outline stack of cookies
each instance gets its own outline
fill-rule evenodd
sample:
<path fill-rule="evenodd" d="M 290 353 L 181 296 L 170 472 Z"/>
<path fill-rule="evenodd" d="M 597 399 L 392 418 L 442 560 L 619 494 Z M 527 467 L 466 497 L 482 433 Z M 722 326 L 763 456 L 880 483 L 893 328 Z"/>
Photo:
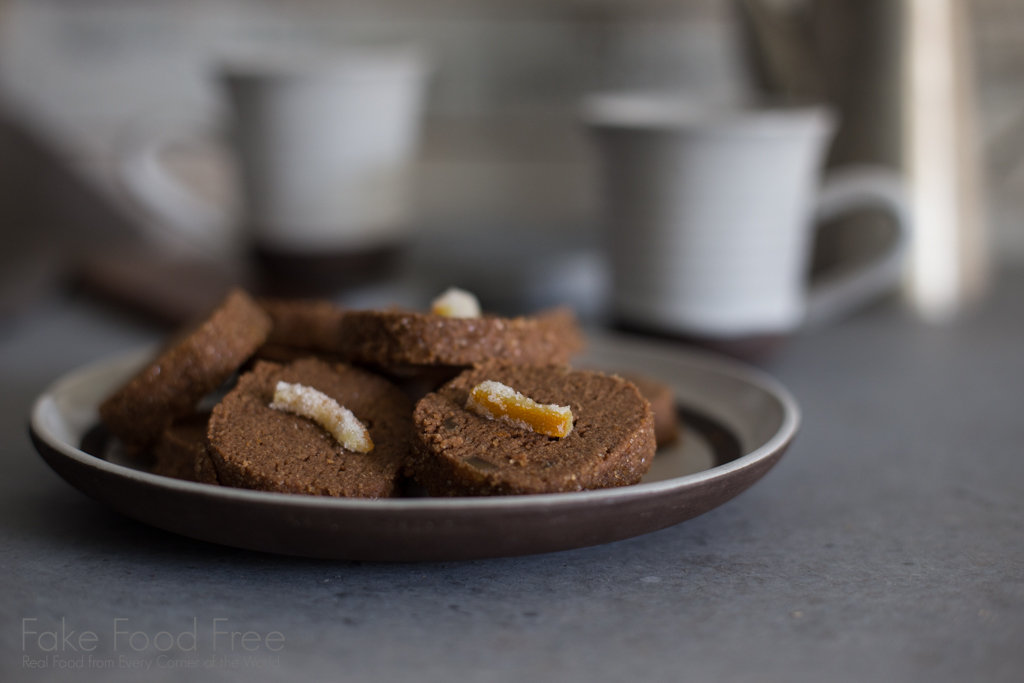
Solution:
<path fill-rule="evenodd" d="M 182 335 L 99 407 L 102 421 L 132 457 L 151 460 L 154 473 L 206 483 L 284 493 L 373 498 L 400 496 L 406 482 L 415 481 L 432 496 L 523 494 L 574 491 L 635 484 L 649 468 L 655 452 L 655 414 L 635 383 L 614 375 L 569 369 L 568 361 L 584 347 L 583 337 L 571 313 L 561 308 L 530 317 L 506 318 L 481 314 L 473 296 L 453 289 L 437 300 L 429 313 L 400 310 L 350 311 L 322 301 L 255 300 L 237 289 L 201 324 Z M 656 383 L 644 391 L 664 390 Z"/>

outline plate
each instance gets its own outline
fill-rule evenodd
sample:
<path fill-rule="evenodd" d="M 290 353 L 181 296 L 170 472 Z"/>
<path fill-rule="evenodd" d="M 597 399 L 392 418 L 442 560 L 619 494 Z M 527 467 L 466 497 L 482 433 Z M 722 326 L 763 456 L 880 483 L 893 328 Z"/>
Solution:
<path fill-rule="evenodd" d="M 30 426 L 33 442 L 45 461 L 72 486 L 118 512 L 161 529 L 210 542 L 259 551 L 318 558 L 403 561 L 475 559 L 551 552 L 607 543 L 659 530 L 695 517 L 735 497 L 763 476 L 779 459 L 797 432 L 800 418 L 797 404 L 784 387 L 761 371 L 713 354 L 620 337 L 591 335 L 589 351 L 576 365 L 613 371 L 646 373 L 672 386 L 686 433 L 680 446 L 660 450 L 650 471 L 639 484 L 611 489 L 556 494 L 468 498 L 343 499 L 244 490 L 183 481 L 159 476 L 85 452 L 103 453 L 87 443 L 95 436 L 99 403 L 140 368 L 153 353 L 149 348 L 87 366 L 65 375 L 35 401 Z"/>

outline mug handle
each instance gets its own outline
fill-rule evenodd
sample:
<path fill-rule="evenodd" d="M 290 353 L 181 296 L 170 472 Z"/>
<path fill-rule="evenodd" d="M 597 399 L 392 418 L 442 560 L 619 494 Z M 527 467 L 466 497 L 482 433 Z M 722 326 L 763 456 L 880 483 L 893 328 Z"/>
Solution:
<path fill-rule="evenodd" d="M 852 270 L 838 268 L 837 272 L 819 277 L 810 287 L 804 327 L 813 327 L 835 320 L 895 287 L 902 278 L 902 265 L 912 232 L 912 217 L 903 179 L 898 172 L 877 166 L 848 166 L 829 173 L 823 182 L 818 195 L 814 218 L 817 225 L 850 212 L 866 209 L 882 209 L 893 217 L 896 227 L 896 234 L 886 249 L 871 260 Z"/>
<path fill-rule="evenodd" d="M 165 240 L 180 245 L 184 243 L 203 252 L 221 255 L 230 252 L 232 245 L 231 230 L 235 222 L 230 210 L 205 201 L 167 169 L 162 160 L 163 151 L 175 143 L 205 137 L 201 134 L 165 131 L 146 138 L 130 140 L 120 148 L 117 169 L 121 186 L 132 201 L 145 212 Z"/>

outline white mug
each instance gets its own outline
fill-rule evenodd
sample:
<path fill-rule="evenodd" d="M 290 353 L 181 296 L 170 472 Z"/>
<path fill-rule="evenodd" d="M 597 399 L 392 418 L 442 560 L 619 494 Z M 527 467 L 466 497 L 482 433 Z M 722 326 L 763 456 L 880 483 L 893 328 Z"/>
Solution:
<path fill-rule="evenodd" d="M 411 228 L 411 173 L 416 154 L 426 89 L 427 69 L 422 55 L 414 49 L 353 49 L 334 53 L 234 56 L 220 60 L 216 72 L 231 107 L 226 136 L 237 158 L 242 191 L 241 216 L 231 216 L 226 209 L 203 202 L 167 171 L 160 159 L 163 149 L 196 131 L 168 131 L 131 146 L 121 159 L 122 180 L 129 191 L 161 224 L 200 247 L 216 251 L 228 249 L 231 236 L 239 234 L 244 246 L 296 256 L 368 251 L 402 242 Z"/>
<path fill-rule="evenodd" d="M 607 209 L 606 241 L 612 271 L 614 315 L 628 326 L 704 339 L 730 340 L 787 335 L 802 325 L 834 318 L 894 286 L 900 278 L 900 263 L 911 226 L 900 178 L 890 170 L 861 167 L 835 171 L 821 183 L 821 167 L 837 121 L 827 107 L 761 108 L 705 108 L 681 98 L 667 95 L 612 93 L 588 98 L 584 112 L 604 155 Z M 893 214 L 899 230 L 887 250 L 876 259 L 857 268 L 844 270 L 812 287 L 807 284 L 814 224 L 862 208 L 881 208 Z"/>

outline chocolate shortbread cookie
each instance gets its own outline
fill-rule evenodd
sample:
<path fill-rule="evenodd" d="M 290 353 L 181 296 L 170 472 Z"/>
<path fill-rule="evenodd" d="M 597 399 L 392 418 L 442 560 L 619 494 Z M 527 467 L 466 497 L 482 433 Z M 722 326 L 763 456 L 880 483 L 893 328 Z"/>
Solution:
<path fill-rule="evenodd" d="M 191 481 L 198 481 L 196 464 L 198 460 L 208 458 L 206 436 L 210 413 L 204 412 L 191 415 L 178 419 L 165 429 L 161 437 L 154 446 L 155 463 L 152 471 L 156 474 Z"/>
<path fill-rule="evenodd" d="M 370 365 L 365 368 L 372 372 L 382 375 L 403 391 L 413 404 L 417 402 L 429 393 L 436 390 L 469 368 L 464 366 L 432 365 L 400 365 L 385 367 Z"/>
<path fill-rule="evenodd" d="M 221 385 L 264 343 L 271 328 L 271 321 L 259 306 L 244 292 L 236 289 L 232 291 L 210 317 L 176 343 L 161 352 L 156 359 L 99 406 L 102 421 L 112 433 L 123 441 L 129 454 L 139 455 L 155 442 L 172 422 L 191 413 L 201 398 Z"/>
<path fill-rule="evenodd" d="M 208 431 L 211 458 L 220 483 L 229 486 L 279 492 L 351 497 L 389 497 L 397 494 L 397 481 L 410 447 L 412 405 L 401 391 L 379 376 L 341 364 L 331 365 L 315 359 L 303 359 L 286 366 L 258 361 L 253 371 L 242 376 L 236 387 L 214 408 Z M 373 450 L 363 454 L 346 450 L 322 427 L 309 419 L 270 407 L 278 381 L 307 386 L 325 394 L 353 413 L 367 429 L 374 444 Z"/>
<path fill-rule="evenodd" d="M 585 347 L 583 337 L 570 310 L 560 307 L 530 317 L 504 318 L 487 315 L 477 318 L 454 318 L 408 311 L 353 311 L 346 313 L 342 321 L 339 352 L 357 362 L 381 366 L 434 365 L 467 366 L 495 359 L 518 364 L 564 363 Z"/>
<path fill-rule="evenodd" d="M 680 429 L 674 394 L 671 387 L 648 376 L 632 373 L 623 373 L 624 377 L 635 384 L 640 392 L 650 403 L 654 418 L 654 425 L 656 441 L 659 448 L 675 443 L 680 437 Z"/>
<path fill-rule="evenodd" d="M 563 366 L 524 366 L 490 363 L 469 370 L 418 403 L 413 417 L 417 436 L 407 472 L 433 496 L 551 493 L 611 487 L 637 483 L 649 468 L 656 451 L 651 408 L 633 384 L 621 378 L 588 371 L 573 371 Z M 552 438 L 501 420 L 491 420 L 465 409 L 471 388 L 486 380 L 495 380 L 542 404 L 570 405 L 573 417 L 573 430 L 562 439 Z"/>
<path fill-rule="evenodd" d="M 334 353 L 338 351 L 341 321 L 345 314 L 344 309 L 326 300 L 283 299 L 265 298 L 257 301 L 261 308 L 269 315 L 273 325 L 266 344 L 277 347 Z"/>
<path fill-rule="evenodd" d="M 208 443 L 207 441 L 207 447 L 199 454 L 194 463 L 194 478 L 196 482 L 218 485 L 220 484 L 219 477 L 216 470 L 209 452 Z"/>
<path fill-rule="evenodd" d="M 314 350 L 307 348 L 289 346 L 271 343 L 266 343 L 256 350 L 251 360 L 253 362 L 261 360 L 283 364 L 287 364 L 305 358 L 314 358 L 330 364 L 343 363 L 348 359 L 336 353 Z"/>

